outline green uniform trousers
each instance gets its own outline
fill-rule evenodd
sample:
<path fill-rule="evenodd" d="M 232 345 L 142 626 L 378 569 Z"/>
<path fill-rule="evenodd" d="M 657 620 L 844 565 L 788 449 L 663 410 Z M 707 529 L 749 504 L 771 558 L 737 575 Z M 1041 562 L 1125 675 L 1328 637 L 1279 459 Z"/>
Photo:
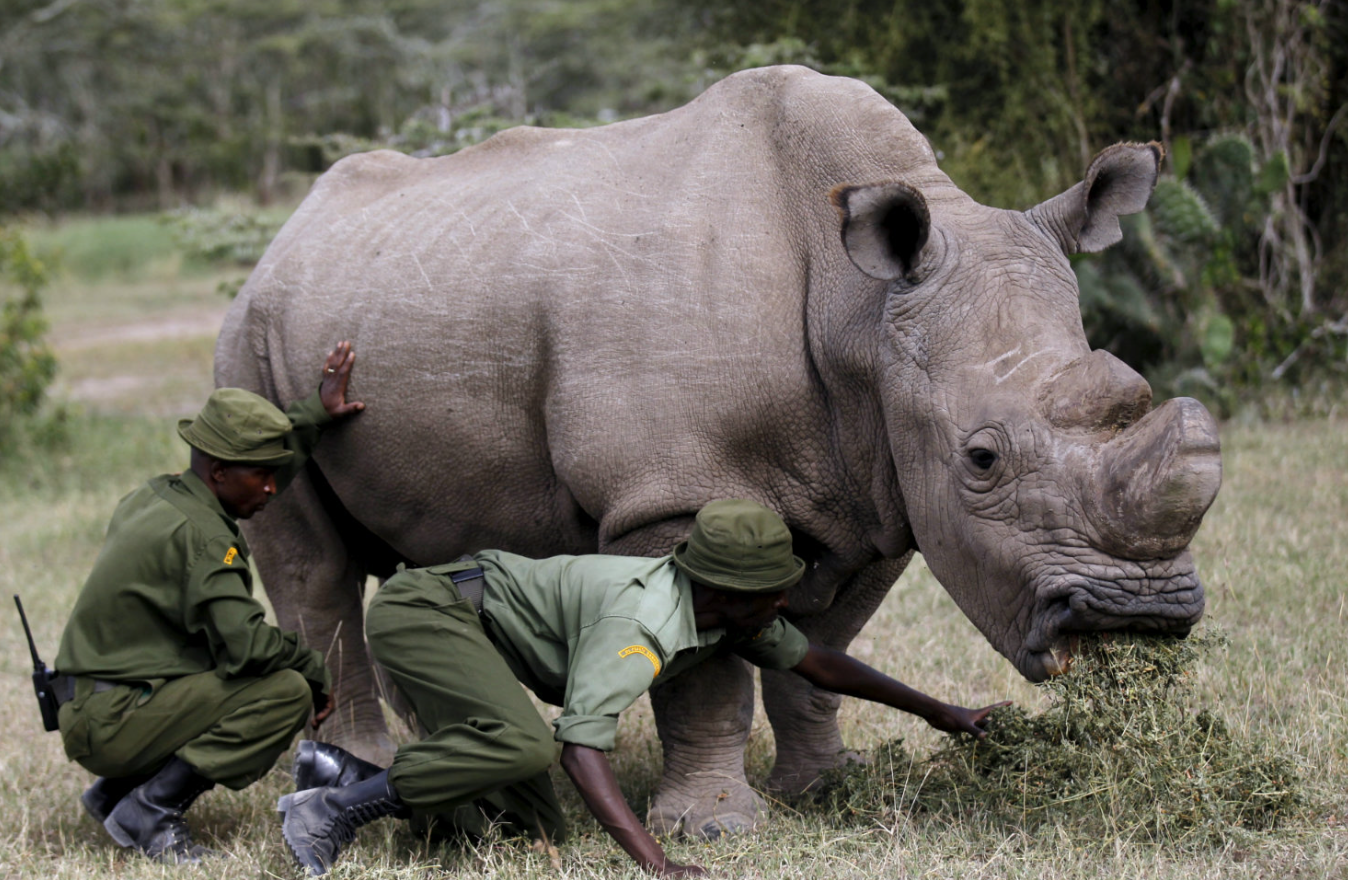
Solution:
<path fill-rule="evenodd" d="M 60 728 L 67 755 L 95 775 L 112 778 L 151 774 L 175 755 L 212 781 L 231 789 L 242 789 L 265 774 L 305 724 L 314 703 L 310 683 L 297 671 L 284 670 L 262 677 L 222 679 L 212 671 L 167 680 L 152 689 L 124 685 L 94 694 L 92 679 L 78 679 L 74 698 L 60 708 Z"/>
<path fill-rule="evenodd" d="M 390 675 L 401 694 L 409 701 L 427 735 L 423 740 L 400 747 L 389 770 L 390 781 L 403 802 L 419 815 L 436 814 L 461 831 L 478 834 L 485 829 L 484 818 L 517 826 L 519 831 L 556 842 L 562 838 L 565 825 L 547 769 L 555 760 L 556 746 L 550 729 L 491 642 L 472 603 L 462 597 L 449 579 L 416 570 L 393 575 L 379 590 L 366 613 L 366 633 L 371 653 Z"/>

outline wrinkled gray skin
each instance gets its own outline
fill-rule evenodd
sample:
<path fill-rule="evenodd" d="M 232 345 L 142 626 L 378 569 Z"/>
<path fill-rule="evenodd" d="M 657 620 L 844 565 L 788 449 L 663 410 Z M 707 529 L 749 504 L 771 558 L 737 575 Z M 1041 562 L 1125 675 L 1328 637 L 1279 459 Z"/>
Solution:
<path fill-rule="evenodd" d="M 845 649 L 916 551 L 987 639 L 1032 681 L 1061 670 L 1071 634 L 1108 629 L 1185 632 L 1203 613 L 1203 592 L 1187 547 L 1221 482 L 1215 422 L 1195 400 L 1175 399 L 1151 411 L 1146 381 L 1110 355 L 1087 347 L 1068 253 L 1103 249 L 1120 238 L 1117 216 L 1142 210 L 1155 182 L 1160 148 L 1125 144 L 1104 150 L 1073 189 L 1025 213 L 977 205 L 937 169 L 931 148 L 903 115 L 863 84 L 790 66 L 738 73 L 671 113 L 587 130 L 513 129 L 451 157 L 417 160 L 384 151 L 345 159 L 325 175 L 278 237 L 231 309 L 217 345 L 216 379 L 286 403 L 312 391 L 315 367 L 334 340 L 352 339 L 358 356 L 350 393 L 369 408 L 325 436 L 309 473 L 246 527 L 280 620 L 329 652 L 341 699 L 333 737 L 367 758 L 386 758 L 389 747 L 362 638 L 359 588 L 368 572 L 386 576 L 396 560 L 428 565 L 485 547 L 537 556 L 564 553 L 664 554 L 685 535 L 698 508 L 717 497 L 751 497 L 782 513 L 809 571 L 790 596 L 790 615 L 814 640 Z M 744 782 L 742 755 L 752 709 L 752 678 L 745 664 L 730 658 L 653 692 L 666 772 L 649 817 L 654 828 L 712 834 L 752 826 L 759 804 Z M 763 673 L 764 700 L 779 745 L 772 786 L 799 791 L 838 760 L 837 699 L 786 673 Z"/>

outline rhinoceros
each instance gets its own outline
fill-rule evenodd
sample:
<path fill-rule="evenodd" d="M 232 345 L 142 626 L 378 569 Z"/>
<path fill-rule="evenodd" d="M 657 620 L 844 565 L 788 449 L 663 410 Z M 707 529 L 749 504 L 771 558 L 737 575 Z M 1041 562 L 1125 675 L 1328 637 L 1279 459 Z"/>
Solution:
<path fill-rule="evenodd" d="M 228 313 L 216 347 L 216 381 L 287 403 L 313 391 L 316 365 L 334 340 L 351 339 L 358 354 L 351 392 L 368 410 L 328 433 L 304 476 L 245 528 L 279 621 L 327 652 L 341 698 L 334 739 L 371 758 L 390 746 L 362 636 L 362 592 L 368 576 L 387 576 L 398 562 L 433 565 L 485 547 L 535 556 L 589 553 L 663 555 L 686 534 L 699 507 L 718 497 L 754 498 L 783 515 L 808 572 L 789 596 L 789 616 L 815 641 L 845 649 L 916 552 L 992 645 L 1031 681 L 1062 671 L 1071 636 L 1104 629 L 1184 633 L 1202 616 L 1205 598 L 1188 547 L 1221 482 L 1216 422 L 1198 401 L 1178 398 L 1152 408 L 1149 383 L 1115 357 L 1087 345 L 1069 253 L 1098 251 L 1121 239 L 1118 217 L 1144 209 L 1163 157 L 1158 145 L 1118 144 L 1099 153 L 1077 185 L 1024 213 L 979 205 L 939 170 L 932 147 L 901 112 L 863 83 L 790 66 L 738 72 L 668 113 L 582 130 L 512 129 L 448 157 L 417 159 L 384 150 L 345 158 L 322 176 L 270 247 Z M 760 804 L 743 776 L 754 680 L 741 660 L 726 657 L 652 691 L 665 772 L 648 817 L 653 827 L 709 835 L 752 827 Z M 762 673 L 763 700 L 778 743 L 771 786 L 799 792 L 840 759 L 836 699 L 785 673 Z"/>

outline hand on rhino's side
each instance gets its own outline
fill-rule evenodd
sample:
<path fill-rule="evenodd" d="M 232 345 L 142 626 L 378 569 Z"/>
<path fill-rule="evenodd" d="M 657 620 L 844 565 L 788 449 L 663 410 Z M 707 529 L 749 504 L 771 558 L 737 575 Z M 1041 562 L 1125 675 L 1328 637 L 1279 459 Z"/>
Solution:
<path fill-rule="evenodd" d="M 328 694 L 314 693 L 314 714 L 310 725 L 316 731 L 326 719 L 331 716 L 336 707 L 334 694 Z"/>
<path fill-rule="evenodd" d="M 355 357 L 351 342 L 342 340 L 326 357 L 319 391 L 320 399 L 327 414 L 336 420 L 364 410 L 365 406 L 364 402 L 347 402 L 346 398 L 347 388 Z"/>

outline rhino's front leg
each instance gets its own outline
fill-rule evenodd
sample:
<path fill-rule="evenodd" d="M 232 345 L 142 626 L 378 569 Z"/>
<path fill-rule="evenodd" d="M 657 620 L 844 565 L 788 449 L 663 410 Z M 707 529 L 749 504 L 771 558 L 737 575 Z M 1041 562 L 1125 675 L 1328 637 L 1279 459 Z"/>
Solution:
<path fill-rule="evenodd" d="M 754 713 L 752 668 L 734 656 L 713 658 L 677 678 L 653 688 L 650 693 L 664 760 L 663 776 L 646 818 L 649 829 L 656 834 L 682 833 L 710 838 L 754 828 L 763 802 L 748 785 L 744 769 L 744 752 Z M 600 552 L 636 556 L 657 556 L 669 553 L 671 548 L 686 537 L 693 523 L 692 515 L 664 520 L 601 545 Z"/>
<path fill-rule="evenodd" d="M 338 703 L 334 712 L 318 731 L 305 730 L 313 738 L 336 743 L 364 759 L 386 765 L 395 751 L 376 694 L 376 684 L 363 633 L 363 593 L 367 572 L 351 552 L 325 507 L 309 473 L 299 475 L 292 484 L 244 527 L 280 628 L 297 631 L 306 645 L 324 653 Z"/>
<path fill-rule="evenodd" d="M 795 673 L 763 670 L 761 675 L 764 706 L 773 728 L 776 744 L 776 761 L 767 783 L 771 790 L 787 795 L 795 795 L 806 791 L 822 774 L 846 761 L 850 755 L 845 749 L 837 724 L 836 714 L 842 698 L 837 694 L 817 689 Z M 882 560 L 861 570 L 841 588 L 829 608 L 817 615 L 797 620 L 796 625 L 815 643 L 844 651 L 875 612 L 911 558 L 910 552 L 898 560 Z"/>
<path fill-rule="evenodd" d="M 656 834 L 682 833 L 708 838 L 753 829 L 763 804 L 745 780 L 744 751 L 754 713 L 752 668 L 737 656 L 715 657 L 690 672 L 650 691 L 664 758 L 664 775 L 647 816 L 648 827 Z"/>

